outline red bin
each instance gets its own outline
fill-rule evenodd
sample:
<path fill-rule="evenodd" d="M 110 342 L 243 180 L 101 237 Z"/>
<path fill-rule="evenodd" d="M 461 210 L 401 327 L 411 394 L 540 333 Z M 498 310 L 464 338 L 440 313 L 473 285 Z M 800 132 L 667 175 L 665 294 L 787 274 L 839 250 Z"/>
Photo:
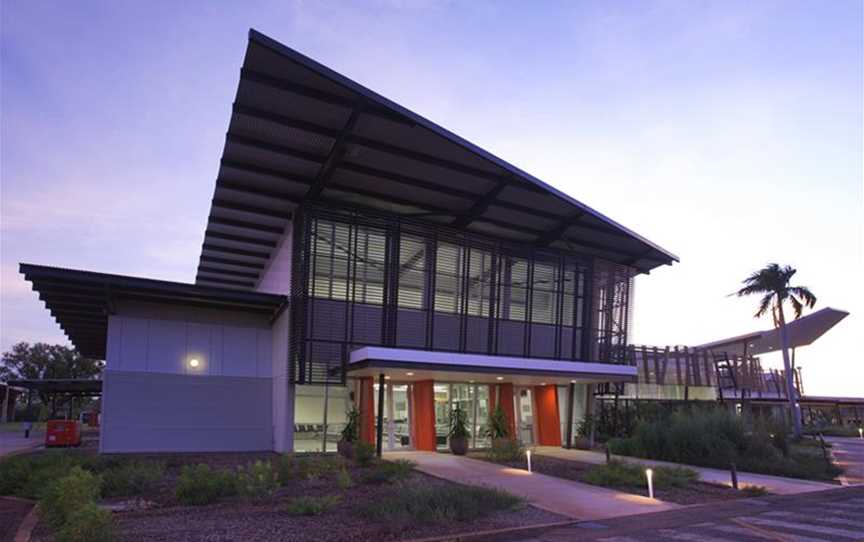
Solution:
<path fill-rule="evenodd" d="M 79 446 L 81 442 L 80 426 L 78 422 L 73 420 L 48 420 L 46 426 L 46 439 L 45 443 L 46 447 L 69 446 Z"/>

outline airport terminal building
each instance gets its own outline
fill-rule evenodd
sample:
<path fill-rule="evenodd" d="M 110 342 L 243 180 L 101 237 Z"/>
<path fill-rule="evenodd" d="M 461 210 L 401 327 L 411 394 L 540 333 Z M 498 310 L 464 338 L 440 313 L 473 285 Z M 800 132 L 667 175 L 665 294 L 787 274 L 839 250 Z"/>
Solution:
<path fill-rule="evenodd" d="M 104 359 L 101 452 L 296 450 L 334 449 L 351 404 L 361 410 L 361 437 L 373 443 L 380 432 L 383 449 L 433 450 L 447 446 L 447 415 L 456 404 L 469 413 L 473 448 L 488 445 L 482 430 L 492 409 L 501 404 L 513 431 L 525 444 L 566 445 L 591 403 L 595 383 L 636 382 L 637 368 L 627 354 L 634 276 L 677 261 L 677 257 L 576 200 L 429 121 L 260 33 L 250 31 L 194 285 L 25 264 L 20 268 L 75 346 L 86 356 Z"/>

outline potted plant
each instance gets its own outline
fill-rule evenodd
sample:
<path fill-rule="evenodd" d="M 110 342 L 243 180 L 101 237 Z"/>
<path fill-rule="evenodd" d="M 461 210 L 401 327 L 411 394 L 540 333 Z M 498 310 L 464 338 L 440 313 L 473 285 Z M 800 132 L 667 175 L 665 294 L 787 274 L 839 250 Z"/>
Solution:
<path fill-rule="evenodd" d="M 594 421 L 591 414 L 586 414 L 584 418 L 576 425 L 576 437 L 574 440 L 574 446 L 578 449 L 586 450 L 591 449 L 591 434 L 593 430 Z"/>
<path fill-rule="evenodd" d="M 468 450 L 468 438 L 470 435 L 468 428 L 468 421 L 467 412 L 457 405 L 450 413 L 449 426 L 449 445 L 452 453 L 456 455 L 465 455 Z"/>
<path fill-rule="evenodd" d="M 508 421 L 502 406 L 499 404 L 490 414 L 486 429 L 486 434 L 492 441 L 492 446 L 501 445 L 503 440 L 510 440 L 510 433 Z"/>
<path fill-rule="evenodd" d="M 353 459 L 354 455 L 354 446 L 359 438 L 359 428 L 360 412 L 356 407 L 352 407 L 346 414 L 347 422 L 341 433 L 341 437 L 337 444 L 337 449 L 340 455 L 348 459 Z"/>

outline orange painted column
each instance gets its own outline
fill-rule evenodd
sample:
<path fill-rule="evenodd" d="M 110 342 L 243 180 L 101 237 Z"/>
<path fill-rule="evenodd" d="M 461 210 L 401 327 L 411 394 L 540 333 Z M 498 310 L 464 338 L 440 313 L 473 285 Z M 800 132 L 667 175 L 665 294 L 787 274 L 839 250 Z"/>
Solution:
<path fill-rule="evenodd" d="M 557 387 L 553 385 L 545 386 L 534 386 L 534 392 L 537 411 L 534 418 L 537 428 L 537 439 L 539 445 L 550 446 L 561 446 L 561 436 L 560 419 L 557 394 Z"/>
<path fill-rule="evenodd" d="M 357 401 L 360 414 L 360 421 L 359 434 L 361 442 L 366 442 L 373 445 L 376 443 L 374 397 L 374 379 L 371 377 L 362 377 L 358 379 L 358 397 Z"/>
<path fill-rule="evenodd" d="M 437 446 L 435 426 L 435 414 L 433 380 L 417 381 L 413 385 L 413 403 L 412 420 L 414 440 L 413 445 L 415 450 L 435 451 Z"/>
<path fill-rule="evenodd" d="M 499 393 L 500 397 L 496 397 L 497 401 L 499 401 L 503 409 L 506 419 L 507 417 L 509 431 L 511 439 L 517 439 L 514 403 L 514 389 L 512 383 L 504 383 L 498 385 Z"/>

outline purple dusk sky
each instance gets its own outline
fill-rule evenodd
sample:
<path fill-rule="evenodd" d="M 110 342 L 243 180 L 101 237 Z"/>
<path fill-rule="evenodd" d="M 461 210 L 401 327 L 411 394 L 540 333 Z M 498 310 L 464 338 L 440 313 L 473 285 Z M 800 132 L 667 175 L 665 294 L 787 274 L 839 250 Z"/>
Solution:
<path fill-rule="evenodd" d="M 637 279 L 634 343 L 695 344 L 771 326 L 769 320 L 754 321 L 756 300 L 727 297 L 751 271 L 773 261 L 798 267 L 797 282 L 810 286 L 820 299 L 817 307 L 832 306 L 853 313 L 819 342 L 798 352 L 807 394 L 864 395 L 862 271 L 862 219 L 864 208 L 862 3 L 858 0 L 811 1 L 505 2 L 494 1 L 258 2 L 55 2 L 4 0 L 2 4 L 2 243 L 0 349 L 19 341 L 64 342 L 61 331 L 16 270 L 21 261 L 189 282 L 193 280 L 249 27 L 254 27 L 484 147 L 681 256 L 681 263 Z M 766 357 L 776 367 L 778 355 Z"/>

